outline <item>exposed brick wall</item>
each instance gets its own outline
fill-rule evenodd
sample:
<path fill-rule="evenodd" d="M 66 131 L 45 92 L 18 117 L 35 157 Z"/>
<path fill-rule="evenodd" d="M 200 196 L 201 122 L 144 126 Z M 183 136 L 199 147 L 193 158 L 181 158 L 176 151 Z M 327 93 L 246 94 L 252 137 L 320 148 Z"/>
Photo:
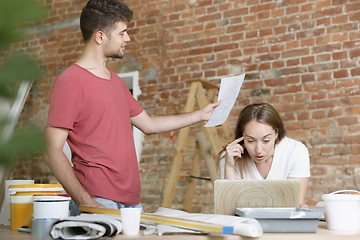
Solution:
<path fill-rule="evenodd" d="M 322 194 L 341 189 L 360 189 L 360 98 L 359 79 L 360 35 L 359 28 L 360 0 L 326 0 L 322 1 L 308 0 L 183 0 L 171 1 L 149 0 L 124 0 L 135 12 L 133 21 L 128 25 L 131 42 L 127 44 L 126 57 L 119 61 L 109 60 L 109 68 L 116 72 L 140 71 L 140 85 L 142 93 L 139 97 L 139 101 L 150 115 L 178 114 L 183 112 L 190 86 L 184 80 L 200 76 L 218 85 L 221 78 L 247 72 L 247 77 L 229 119 L 233 127 L 242 108 L 248 104 L 258 102 L 269 102 L 277 108 L 285 122 L 288 136 L 301 141 L 308 147 L 311 157 L 311 177 L 306 198 L 308 204 L 313 204 L 321 199 Z M 52 8 L 51 14 L 25 42 L 13 46 L 35 55 L 44 66 L 45 76 L 35 84 L 21 118 L 28 119 L 35 125 L 43 127 L 46 121 L 50 89 L 57 76 L 79 57 L 82 45 L 81 35 L 76 20 L 86 1 L 72 1 L 46 0 L 46 4 Z M 145 136 L 140 163 L 140 171 L 142 183 L 142 201 L 146 211 L 154 211 L 160 204 L 160 196 L 168 156 L 171 161 L 175 150 L 169 147 L 170 133 Z M 211 183 L 199 179 L 193 206 L 193 212 L 213 212 L 213 189 Z M 16 178 L 31 178 L 46 180 L 50 174 L 38 155 L 33 162 L 34 168 L 45 171 L 20 171 L 27 162 L 20 161 L 14 174 Z M 181 209 L 186 186 L 186 182 L 179 182 L 175 195 L 173 207 Z M 187 174 L 191 166 L 192 150 L 187 148 L 181 173 Z M 202 176 L 207 176 L 207 170 L 203 167 Z M 192 139 L 197 131 L 191 131 Z"/>

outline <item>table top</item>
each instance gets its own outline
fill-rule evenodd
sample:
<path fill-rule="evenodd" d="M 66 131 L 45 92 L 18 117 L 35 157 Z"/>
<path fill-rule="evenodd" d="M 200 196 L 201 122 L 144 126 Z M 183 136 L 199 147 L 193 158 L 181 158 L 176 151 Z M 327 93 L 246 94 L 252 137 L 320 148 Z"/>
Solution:
<path fill-rule="evenodd" d="M 360 240 L 360 231 L 353 232 L 349 232 L 331 231 L 326 228 L 326 223 L 320 221 L 318 227 L 317 233 L 264 233 L 261 237 L 257 238 L 252 238 L 235 235 L 205 234 L 207 235 L 178 234 L 168 235 L 164 235 L 160 237 L 156 235 L 144 236 L 142 235 L 134 237 L 134 236 L 129 237 L 122 234 L 119 234 L 111 239 L 132 240 L 140 239 L 147 240 L 163 240 L 184 239 L 185 236 L 189 240 L 248 240 L 252 239 L 267 240 L 304 240 L 305 237 L 308 240 L 356 240 Z M 10 229 L 10 226 L 0 225 L 0 233 L 1 239 L 20 240 L 48 240 L 53 239 L 49 236 L 33 236 L 29 233 L 25 233 L 16 231 Z"/>

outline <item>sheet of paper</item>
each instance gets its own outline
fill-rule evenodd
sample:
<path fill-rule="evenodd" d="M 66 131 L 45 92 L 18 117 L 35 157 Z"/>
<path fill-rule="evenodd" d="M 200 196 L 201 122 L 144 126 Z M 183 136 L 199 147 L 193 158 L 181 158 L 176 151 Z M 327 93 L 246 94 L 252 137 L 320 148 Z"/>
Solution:
<path fill-rule="evenodd" d="M 205 127 L 211 127 L 223 124 L 229 116 L 230 112 L 234 105 L 244 80 L 246 74 L 242 74 L 242 75 L 231 77 L 226 78 L 222 78 L 221 81 L 219 93 L 218 100 L 222 100 L 221 104 L 217 107 L 215 109 L 212 115 L 209 120 L 206 124 Z"/>

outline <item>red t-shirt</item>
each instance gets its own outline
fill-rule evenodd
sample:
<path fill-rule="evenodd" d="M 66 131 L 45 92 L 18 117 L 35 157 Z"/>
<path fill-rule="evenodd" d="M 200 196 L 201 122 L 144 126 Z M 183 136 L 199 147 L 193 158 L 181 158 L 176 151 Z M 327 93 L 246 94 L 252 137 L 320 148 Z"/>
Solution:
<path fill-rule="evenodd" d="M 118 201 L 125 205 L 136 205 L 140 203 L 140 181 L 137 161 L 130 118 L 137 116 L 144 110 L 132 96 L 123 79 L 111 71 L 111 80 L 100 78 L 78 65 L 73 64 L 58 77 L 52 89 L 47 127 L 59 127 L 69 129 L 68 142 L 72 152 L 72 160 L 76 176 L 91 197 L 100 197 Z"/>

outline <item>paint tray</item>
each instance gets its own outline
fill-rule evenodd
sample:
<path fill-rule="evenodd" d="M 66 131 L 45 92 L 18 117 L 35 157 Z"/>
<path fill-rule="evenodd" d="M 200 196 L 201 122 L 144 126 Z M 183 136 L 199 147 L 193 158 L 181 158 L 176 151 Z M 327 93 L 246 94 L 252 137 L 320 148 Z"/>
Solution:
<path fill-rule="evenodd" d="M 316 232 L 318 227 L 318 223 L 319 219 L 323 217 L 323 213 L 319 211 L 315 211 L 307 209 L 297 208 L 235 208 L 235 215 L 242 217 L 255 218 L 260 224 L 264 232 Z"/>

